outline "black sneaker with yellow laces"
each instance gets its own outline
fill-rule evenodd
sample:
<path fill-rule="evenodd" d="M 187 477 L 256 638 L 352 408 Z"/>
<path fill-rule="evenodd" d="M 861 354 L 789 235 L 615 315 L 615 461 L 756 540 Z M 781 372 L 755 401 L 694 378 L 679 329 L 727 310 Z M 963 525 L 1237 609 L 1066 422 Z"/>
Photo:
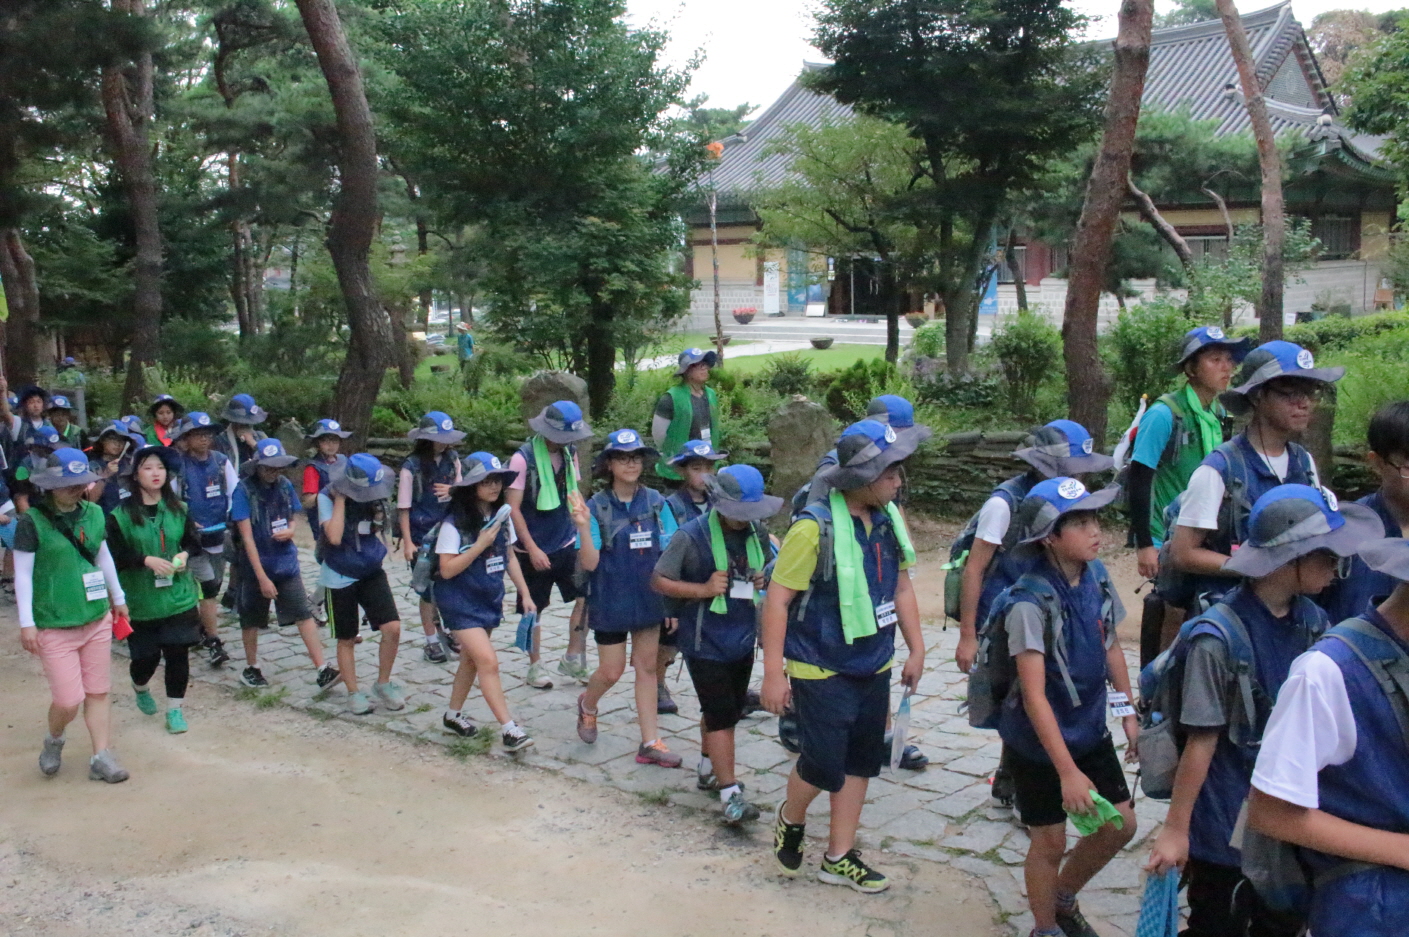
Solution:
<path fill-rule="evenodd" d="M 784 805 L 780 804 L 778 808 L 775 823 L 774 855 L 780 873 L 790 878 L 798 875 L 802 864 L 805 824 L 794 824 L 784 820 L 782 810 Z"/>

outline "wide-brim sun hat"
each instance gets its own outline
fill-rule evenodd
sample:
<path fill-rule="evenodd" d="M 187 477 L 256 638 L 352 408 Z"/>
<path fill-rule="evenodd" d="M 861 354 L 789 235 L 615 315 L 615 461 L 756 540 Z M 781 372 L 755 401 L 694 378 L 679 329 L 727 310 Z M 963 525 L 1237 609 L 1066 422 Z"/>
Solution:
<path fill-rule="evenodd" d="M 154 420 L 156 411 L 161 405 L 166 405 L 172 408 L 173 412 L 178 419 L 185 414 L 185 408 L 182 404 L 169 394 L 161 394 L 154 399 L 146 411 Z"/>
<path fill-rule="evenodd" d="M 1343 377 L 1346 369 L 1342 366 L 1317 368 L 1311 351 L 1291 342 L 1277 340 L 1262 344 L 1253 350 L 1244 358 L 1234 379 L 1234 386 L 1219 395 L 1219 399 L 1230 413 L 1241 416 L 1251 409 L 1249 394 L 1257 388 L 1277 378 L 1295 378 L 1326 383 L 1334 383 Z"/>
<path fill-rule="evenodd" d="M 1176 370 L 1181 369 L 1188 360 L 1206 348 L 1211 347 L 1225 347 L 1231 352 L 1235 364 L 1240 363 L 1246 358 L 1251 346 L 1251 340 L 1247 337 L 1236 339 L 1229 338 L 1219 326 L 1201 326 L 1190 330 L 1184 335 L 1180 342 L 1178 358 L 1175 365 Z"/>
<path fill-rule="evenodd" d="M 225 422 L 255 425 L 263 423 L 267 418 L 267 412 L 256 404 L 253 397 L 247 394 L 236 394 L 228 401 L 221 417 Z"/>
<path fill-rule="evenodd" d="M 57 430 L 47 424 L 37 427 L 28 427 L 23 433 L 21 438 L 24 445 L 28 447 L 41 446 L 54 450 L 62 447 L 63 441 Z"/>
<path fill-rule="evenodd" d="M 910 401 L 898 395 L 888 394 L 875 397 L 869 402 L 865 418 L 874 420 L 891 426 L 897 430 L 914 427 L 914 408 Z"/>
<path fill-rule="evenodd" d="M 65 395 L 54 395 L 49 400 L 45 412 L 60 409 L 72 411 L 76 409 Z"/>
<path fill-rule="evenodd" d="M 258 442 L 254 454 L 248 461 L 256 466 L 280 469 L 285 468 L 299 460 L 295 457 L 287 454 L 281 442 L 276 438 L 270 437 Z"/>
<path fill-rule="evenodd" d="M 452 487 L 463 487 L 475 485 L 494 478 L 499 478 L 505 485 L 509 485 L 517 478 L 518 472 L 504 464 L 496 455 L 482 451 L 478 451 L 465 456 L 461 463 L 461 477 Z"/>
<path fill-rule="evenodd" d="M 1037 542 L 1052 533 L 1061 517 L 1069 513 L 1098 511 L 1112 504 L 1119 496 L 1122 487 L 1113 484 L 1095 492 L 1090 492 L 1081 481 L 1070 477 L 1058 477 L 1047 479 L 1035 485 L 1019 505 L 1014 521 L 1017 526 L 1019 542 L 1025 544 Z"/>
<path fill-rule="evenodd" d="M 637 431 L 624 427 L 608 435 L 606 444 L 594 459 L 594 469 L 600 470 L 613 454 L 640 454 L 648 461 L 659 459 L 659 452 L 655 447 L 648 445 Z"/>
<path fill-rule="evenodd" d="M 679 354 L 677 362 L 676 376 L 683 376 L 693 365 L 702 363 L 711 368 L 717 366 L 718 356 L 715 350 L 704 350 L 697 348 L 687 348 Z"/>
<path fill-rule="evenodd" d="M 61 447 L 46 456 L 42 465 L 30 473 L 29 482 L 43 490 L 51 490 L 94 483 L 101 480 L 90 468 L 88 457 L 82 451 L 69 447 Z"/>
<path fill-rule="evenodd" d="M 331 419 L 320 419 L 304 437 L 308 440 L 315 440 L 322 436 L 331 435 L 343 439 L 349 438 L 353 433 L 342 428 L 338 421 Z"/>
<path fill-rule="evenodd" d="M 364 503 L 387 499 L 391 496 L 395 483 L 395 477 L 392 471 L 371 454 L 359 453 L 350 456 L 340 471 L 334 474 L 327 487 L 332 491 L 356 502 Z"/>
<path fill-rule="evenodd" d="M 423 440 L 450 445 L 460 442 L 465 438 L 465 432 L 455 429 L 453 421 L 449 415 L 440 411 L 430 411 L 422 417 L 415 428 L 407 432 L 407 437 L 413 440 Z"/>
<path fill-rule="evenodd" d="M 907 431 L 900 431 L 874 420 L 862 420 L 846 428 L 837 444 L 838 463 L 817 475 L 832 488 L 842 491 L 852 490 L 873 483 L 887 468 L 911 456 L 921 443 L 933 434 L 928 427 L 918 425 Z"/>
<path fill-rule="evenodd" d="M 549 441 L 559 445 L 566 445 L 590 439 L 593 434 L 591 429 L 585 420 L 580 407 L 573 401 L 559 400 L 543 408 L 537 416 L 531 418 L 527 421 L 529 428 Z"/>
<path fill-rule="evenodd" d="M 1048 479 L 1073 476 L 1108 470 L 1114 466 L 1113 457 L 1094 452 L 1094 441 L 1088 431 L 1080 424 L 1070 420 L 1060 419 L 1048 423 L 1033 433 L 1025 446 L 1013 452 L 1014 456 L 1034 467 Z"/>
<path fill-rule="evenodd" d="M 1291 484 L 1274 487 L 1258 499 L 1249 515 L 1247 540 L 1222 564 L 1225 571 L 1250 578 L 1260 578 L 1301 557 L 1323 549 L 1343 558 L 1356 554 L 1363 543 L 1384 538 L 1384 523 L 1372 508 L 1354 503 L 1339 505 L 1334 495 L 1306 485 Z"/>
<path fill-rule="evenodd" d="M 1397 537 L 1373 540 L 1362 544 L 1358 552 L 1360 558 L 1370 569 L 1402 582 L 1409 582 L 1409 540 Z"/>
<path fill-rule="evenodd" d="M 190 433 L 201 431 L 215 435 L 220 429 L 207 413 L 200 411 L 192 411 L 184 416 L 176 425 L 168 436 L 172 442 Z"/>
<path fill-rule="evenodd" d="M 678 452 L 667 460 L 667 464 L 673 466 L 679 466 L 692 459 L 702 459 L 714 462 L 726 460 L 729 453 L 715 451 L 710 443 L 702 439 L 686 440 Z"/>
<path fill-rule="evenodd" d="M 714 475 L 710 487 L 710 500 L 712 507 L 727 519 L 738 522 L 749 522 L 769 519 L 779 513 L 785 503 L 781 497 L 766 494 L 763 477 L 757 469 L 748 465 L 728 466 Z"/>

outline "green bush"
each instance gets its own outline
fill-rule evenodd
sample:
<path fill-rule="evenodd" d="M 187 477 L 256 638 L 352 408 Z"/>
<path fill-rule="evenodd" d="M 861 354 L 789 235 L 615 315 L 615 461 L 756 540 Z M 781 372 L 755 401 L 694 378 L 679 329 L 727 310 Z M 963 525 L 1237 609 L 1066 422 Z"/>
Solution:
<path fill-rule="evenodd" d="M 1361 339 L 1380 334 L 1409 328 L 1409 312 L 1387 312 L 1353 318 L 1334 316 L 1289 327 L 1284 331 L 1284 338 L 1320 354 L 1348 348 Z"/>
<path fill-rule="evenodd" d="M 1346 366 L 1346 376 L 1336 384 L 1336 419 L 1333 436 L 1337 445 L 1364 446 L 1370 416 L 1385 403 L 1409 398 L 1409 370 L 1404 363 L 1409 357 L 1409 328 L 1402 327 L 1393 331 L 1379 331 L 1354 340 L 1341 350 L 1332 353 L 1317 361 L 1317 367 Z"/>
<path fill-rule="evenodd" d="M 895 393 L 909 397 L 914 394 L 908 383 L 901 379 L 895 365 L 880 358 L 868 360 L 860 359 L 838 373 L 825 392 L 824 401 L 831 414 L 846 425 L 864 418 L 870 399 L 885 393 Z"/>
<path fill-rule="evenodd" d="M 991 346 L 1003 372 L 1009 410 L 1020 419 L 1034 419 L 1037 409 L 1037 394 L 1043 384 L 1061 371 L 1061 338 L 1057 330 L 1036 314 L 1018 315 L 994 333 Z"/>
<path fill-rule="evenodd" d="M 1103 341 L 1105 363 L 1113 379 L 1114 397 L 1132 406 L 1144 394 L 1152 399 L 1175 388 L 1180 377 L 1174 367 L 1180 340 L 1187 331 L 1201 323 L 1188 319 L 1186 307 L 1163 298 L 1151 302 L 1129 306 L 1119 314 L 1117 321 Z"/>
<path fill-rule="evenodd" d="M 945 320 L 935 320 L 927 323 L 915 330 L 911 338 L 908 348 L 911 354 L 924 357 L 939 358 L 943 357 L 945 353 Z"/>
<path fill-rule="evenodd" d="M 467 392 L 455 373 L 436 373 L 428 378 L 417 380 L 410 389 L 401 388 L 394 376 L 389 376 L 374 410 L 373 421 L 374 434 L 392 437 L 404 436 L 427 411 L 435 410 L 444 411 L 467 436 L 458 447 L 462 453 L 483 450 L 505 458 L 509 453 L 510 443 L 526 438 L 527 430 L 520 414 L 517 378 L 485 379 L 476 393 Z"/>
<path fill-rule="evenodd" d="M 798 351 L 771 357 L 764 369 L 762 376 L 762 383 L 776 394 L 787 396 L 795 394 L 812 394 L 814 383 L 811 360 Z"/>
<path fill-rule="evenodd" d="M 167 319 L 162 325 L 160 359 L 168 370 L 178 368 L 192 378 L 206 383 L 221 384 L 228 380 L 231 372 L 237 365 L 235 342 L 230 332 L 214 327 L 211 323 L 175 317 Z M 179 395 L 172 391 L 166 391 L 179 399 Z"/>

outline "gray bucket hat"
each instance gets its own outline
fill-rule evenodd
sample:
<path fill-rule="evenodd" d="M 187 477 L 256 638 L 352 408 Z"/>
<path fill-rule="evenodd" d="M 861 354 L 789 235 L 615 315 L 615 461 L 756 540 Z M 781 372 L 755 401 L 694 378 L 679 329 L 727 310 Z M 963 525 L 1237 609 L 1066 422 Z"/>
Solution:
<path fill-rule="evenodd" d="M 423 416 L 418 423 L 417 427 L 407 432 L 407 437 L 413 440 L 423 440 L 452 445 L 465 439 L 465 432 L 455 429 L 453 421 L 449 415 L 440 411 L 430 411 Z"/>
<path fill-rule="evenodd" d="M 267 413 L 263 408 L 259 407 L 252 396 L 247 394 L 235 394 L 228 402 L 222 414 L 222 419 L 228 423 L 236 423 L 250 425 L 257 425 L 263 423 L 267 418 Z"/>
<path fill-rule="evenodd" d="M 1291 342 L 1276 340 L 1259 345 L 1244 358 L 1231 388 L 1218 396 L 1230 414 L 1241 415 L 1252 409 L 1248 396 L 1253 390 L 1276 378 L 1284 377 L 1332 383 L 1341 379 L 1345 373 L 1345 367 L 1316 368 L 1312 351 Z"/>
<path fill-rule="evenodd" d="M 1240 363 L 1248 353 L 1251 340 L 1245 337 L 1236 339 L 1229 338 L 1219 326 L 1200 326 L 1188 331 L 1180 341 L 1179 354 L 1175 367 L 1179 370 L 1192 357 L 1207 347 L 1223 347 L 1228 349 L 1233 356 L 1235 363 Z"/>
<path fill-rule="evenodd" d="M 1361 545 L 1358 556 L 1369 568 L 1403 582 L 1409 582 L 1409 540 L 1402 538 L 1384 538 L 1370 541 Z"/>
<path fill-rule="evenodd" d="M 29 481 L 41 490 L 49 490 L 89 484 L 102 480 L 90 468 L 88 457 L 82 451 L 69 447 L 63 447 L 55 450 L 46 456 L 42 465 L 31 473 Z"/>
<path fill-rule="evenodd" d="M 461 478 L 454 483 L 454 487 L 471 486 L 495 477 L 500 478 L 506 486 L 517 478 L 518 472 L 503 464 L 499 458 L 488 452 L 478 451 L 464 457 L 461 463 Z"/>
<path fill-rule="evenodd" d="M 897 432 L 894 428 L 874 420 L 866 419 L 855 423 L 845 429 L 837 445 L 837 464 L 814 476 L 834 489 L 844 491 L 856 489 L 872 483 L 890 466 L 909 457 L 933 433 L 929 428 L 918 424 L 907 431 Z"/>
<path fill-rule="evenodd" d="M 258 441 L 254 456 L 247 461 L 257 466 L 282 469 L 298 461 L 296 457 L 287 454 L 281 442 L 276 438 L 271 437 Z"/>
<path fill-rule="evenodd" d="M 327 487 L 336 493 L 360 503 L 382 500 L 390 497 L 394 483 L 394 474 L 374 456 L 367 453 L 358 453 L 349 457 L 342 470 L 333 477 Z"/>
<path fill-rule="evenodd" d="M 713 350 L 704 350 L 697 348 L 687 348 L 678 355 L 678 365 L 675 372 L 676 376 L 683 376 L 690 367 L 696 364 L 702 363 L 712 368 L 717 365 L 718 357 L 717 352 Z"/>
<path fill-rule="evenodd" d="M 1049 479 L 1104 471 L 1114 467 L 1114 458 L 1094 452 L 1094 442 L 1088 431 L 1081 424 L 1065 419 L 1050 421 L 1032 434 L 1026 446 L 1015 451 L 1013 456 L 1028 463 Z"/>
<path fill-rule="evenodd" d="M 219 432 L 219 428 L 206 412 L 192 411 L 180 420 L 170 433 L 170 439 L 174 441 L 189 433 L 196 431 L 206 431 L 213 435 Z"/>
<path fill-rule="evenodd" d="M 559 400 L 547 406 L 536 416 L 527 421 L 529 428 L 549 441 L 559 445 L 566 445 L 592 438 L 592 430 L 585 420 L 581 409 L 575 402 L 567 400 Z"/>
<path fill-rule="evenodd" d="M 1327 550 L 1339 557 L 1355 555 L 1364 542 L 1383 538 L 1383 522 L 1371 507 L 1357 504 L 1338 505 L 1335 495 L 1306 485 L 1289 484 L 1275 487 L 1261 496 L 1253 506 L 1248 521 L 1248 538 L 1223 565 L 1223 570 L 1250 578 L 1259 578 L 1298 558 L 1320 550 Z"/>
<path fill-rule="evenodd" d="M 1078 479 L 1067 477 L 1048 478 L 1035 485 L 1019 505 L 1014 521 L 1020 543 L 1027 544 L 1036 542 L 1051 534 L 1060 518 L 1067 513 L 1096 511 L 1108 506 L 1120 495 L 1120 485 L 1111 485 L 1093 493 Z"/>
<path fill-rule="evenodd" d="M 736 522 L 748 522 L 768 519 L 776 515 L 783 508 L 783 498 L 765 494 L 764 480 L 758 469 L 748 465 L 735 465 L 724 468 L 714 476 L 710 488 L 711 504 L 723 517 Z"/>

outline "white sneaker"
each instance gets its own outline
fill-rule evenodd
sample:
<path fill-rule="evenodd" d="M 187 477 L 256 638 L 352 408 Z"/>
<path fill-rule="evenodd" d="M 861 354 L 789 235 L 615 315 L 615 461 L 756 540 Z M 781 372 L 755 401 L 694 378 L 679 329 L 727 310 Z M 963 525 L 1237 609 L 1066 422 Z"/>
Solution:
<path fill-rule="evenodd" d="M 529 667 L 527 678 L 527 683 L 532 687 L 539 689 L 552 689 L 554 685 L 552 680 L 538 663 L 531 663 Z"/>

